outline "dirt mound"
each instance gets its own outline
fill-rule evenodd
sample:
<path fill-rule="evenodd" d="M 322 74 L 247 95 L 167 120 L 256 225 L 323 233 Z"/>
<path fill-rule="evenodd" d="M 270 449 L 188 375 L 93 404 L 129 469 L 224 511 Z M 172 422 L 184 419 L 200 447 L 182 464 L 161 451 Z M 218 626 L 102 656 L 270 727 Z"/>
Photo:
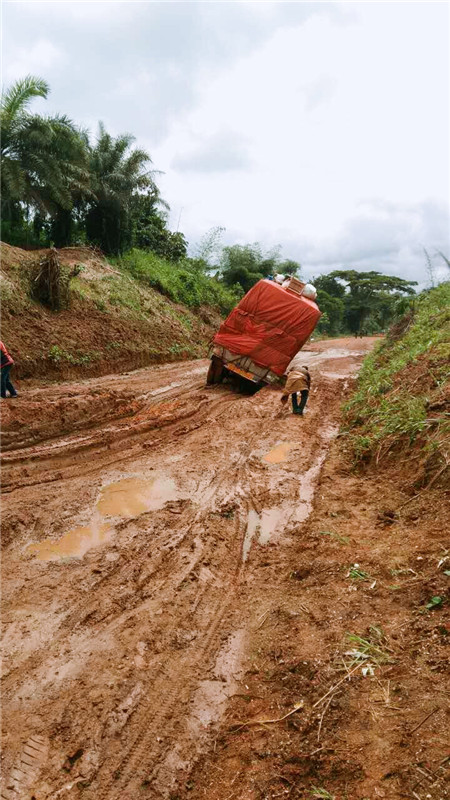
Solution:
<path fill-rule="evenodd" d="M 153 289 L 143 286 L 110 265 L 100 253 L 88 247 L 72 247 L 59 250 L 58 257 L 63 265 L 80 272 L 71 282 L 70 307 L 57 313 L 52 312 L 30 298 L 28 271 L 31 264 L 49 251 L 26 251 L 1 243 L 2 336 L 15 361 L 13 379 L 29 378 L 52 379 L 105 374 L 124 371 L 155 363 L 160 363 L 205 356 L 210 339 L 221 321 L 218 313 L 212 309 L 200 309 L 195 313 L 183 306 L 172 302 Z"/>

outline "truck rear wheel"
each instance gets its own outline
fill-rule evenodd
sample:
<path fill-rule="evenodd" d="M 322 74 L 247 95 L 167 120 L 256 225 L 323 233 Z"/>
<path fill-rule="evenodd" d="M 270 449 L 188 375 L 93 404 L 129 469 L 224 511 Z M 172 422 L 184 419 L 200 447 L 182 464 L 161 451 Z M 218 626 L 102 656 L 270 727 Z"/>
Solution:
<path fill-rule="evenodd" d="M 220 359 L 216 356 L 212 356 L 210 365 L 208 370 L 206 382 L 208 386 L 209 385 L 220 383 L 223 379 L 224 375 L 224 368 L 222 363 Z"/>

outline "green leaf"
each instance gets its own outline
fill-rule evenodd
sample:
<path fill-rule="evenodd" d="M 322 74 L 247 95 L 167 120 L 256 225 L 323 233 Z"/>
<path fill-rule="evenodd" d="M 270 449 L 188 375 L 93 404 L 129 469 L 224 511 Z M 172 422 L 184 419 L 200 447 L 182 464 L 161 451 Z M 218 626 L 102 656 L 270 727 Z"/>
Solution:
<path fill-rule="evenodd" d="M 441 606 L 443 603 L 443 598 L 439 596 L 433 596 L 430 601 L 426 605 L 426 609 L 430 609 Z"/>

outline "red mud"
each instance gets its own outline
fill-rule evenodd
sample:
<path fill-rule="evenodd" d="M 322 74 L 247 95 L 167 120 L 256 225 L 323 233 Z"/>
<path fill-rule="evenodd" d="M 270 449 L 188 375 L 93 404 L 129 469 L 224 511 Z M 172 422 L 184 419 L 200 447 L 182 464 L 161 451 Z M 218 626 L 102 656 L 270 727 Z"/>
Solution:
<path fill-rule="evenodd" d="M 430 597 L 445 594 L 443 521 L 429 499 L 422 510 L 411 504 L 398 516 L 393 516 L 407 497 L 396 484 L 353 475 L 335 437 L 342 403 L 353 373 L 374 340 L 344 340 L 316 343 L 304 352 L 314 380 L 306 415 L 299 419 L 281 406 L 279 392 L 267 387 L 251 397 L 240 395 L 229 385 L 205 388 L 206 362 L 191 362 L 22 392 L 18 401 L 2 403 L 5 452 L 3 458 L 3 764 L 1 790 L 4 800 L 199 798 L 219 800 L 314 796 L 314 786 L 340 799 L 444 797 L 445 664 L 442 654 L 448 632 L 444 609 L 422 612 Z M 363 661 L 346 681 L 356 645 L 345 639 L 348 632 L 367 638 L 384 654 L 371 650 L 372 675 L 362 675 Z M 370 578 L 356 581 L 347 574 L 355 561 Z M 301 702 L 303 706 L 281 722 L 255 725 L 254 720 L 281 718 Z M 277 447 L 277 458 L 264 458 Z"/>

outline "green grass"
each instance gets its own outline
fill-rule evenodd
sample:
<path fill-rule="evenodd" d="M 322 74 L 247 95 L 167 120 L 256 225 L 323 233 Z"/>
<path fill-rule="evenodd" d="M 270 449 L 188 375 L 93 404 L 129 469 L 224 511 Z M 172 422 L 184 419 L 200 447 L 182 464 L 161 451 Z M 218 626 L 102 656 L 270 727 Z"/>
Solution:
<path fill-rule="evenodd" d="M 351 662 L 347 665 L 348 669 L 361 662 L 363 664 L 370 661 L 377 665 L 391 663 L 392 659 L 387 649 L 383 632 L 380 627 L 370 625 L 369 634 L 365 636 L 361 636 L 353 633 L 347 633 L 346 640 L 353 648 L 345 653 L 352 658 Z"/>
<path fill-rule="evenodd" d="M 192 308 L 204 305 L 216 308 L 223 313 L 229 313 L 239 299 L 233 291 L 195 267 L 187 258 L 175 264 L 167 261 L 150 252 L 134 249 L 118 258 L 116 263 L 120 270 L 131 275 L 137 280 L 157 290 L 175 302 L 180 303 Z"/>
<path fill-rule="evenodd" d="M 55 344 L 48 350 L 48 357 L 54 364 L 59 365 L 69 364 L 75 366 L 86 366 L 101 358 L 101 353 L 97 351 L 85 351 L 87 352 L 78 351 L 71 353 Z"/>
<path fill-rule="evenodd" d="M 370 579 L 370 575 L 366 572 L 360 568 L 358 564 L 354 564 L 348 569 L 347 577 L 350 577 L 352 580 L 367 581 Z"/>
<path fill-rule="evenodd" d="M 322 787 L 315 787 L 314 785 L 310 791 L 311 798 L 318 798 L 324 800 L 335 800 L 334 796 L 330 794 L 327 790 Z"/>
<path fill-rule="evenodd" d="M 422 294 L 416 301 L 413 319 L 402 337 L 395 340 L 388 335 L 365 360 L 359 375 L 357 390 L 344 409 L 346 428 L 356 459 L 369 459 L 386 445 L 389 449 L 401 440 L 405 444 L 412 444 L 421 433 L 442 423 L 444 433 L 450 429 L 449 417 L 444 413 L 440 416 L 435 414 L 431 420 L 428 411 L 429 403 L 443 394 L 443 390 L 450 377 L 450 281 Z"/>
<path fill-rule="evenodd" d="M 345 545 L 349 544 L 349 537 L 338 533 L 333 531 L 319 531 L 320 535 L 324 536 L 328 536 L 332 539 L 335 540 L 341 544 Z"/>

